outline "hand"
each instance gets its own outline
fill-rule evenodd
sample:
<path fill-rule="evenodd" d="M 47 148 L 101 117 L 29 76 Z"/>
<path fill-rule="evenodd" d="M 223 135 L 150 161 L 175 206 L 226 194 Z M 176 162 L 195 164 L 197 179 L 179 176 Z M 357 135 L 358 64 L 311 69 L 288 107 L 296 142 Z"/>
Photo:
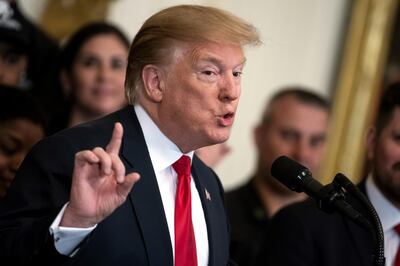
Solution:
<path fill-rule="evenodd" d="M 124 202 L 128 194 L 131 190 L 134 184 L 140 177 L 138 173 L 131 173 L 125 176 L 125 168 L 118 155 L 121 146 L 123 134 L 123 126 L 116 122 L 111 139 L 105 150 L 101 147 L 97 147 L 91 150 L 86 150 L 76 153 L 72 181 L 70 199 L 60 223 L 60 226 L 83 228 L 93 226 L 101 221 L 109 215 Z"/>

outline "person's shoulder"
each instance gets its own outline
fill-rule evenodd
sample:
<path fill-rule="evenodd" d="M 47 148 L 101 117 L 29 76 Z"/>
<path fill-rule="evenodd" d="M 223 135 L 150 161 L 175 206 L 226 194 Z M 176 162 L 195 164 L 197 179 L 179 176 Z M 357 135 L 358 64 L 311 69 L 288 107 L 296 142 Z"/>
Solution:
<path fill-rule="evenodd" d="M 322 211 L 318 209 L 318 208 L 317 204 L 315 200 L 311 198 L 307 198 L 306 200 L 291 204 L 279 210 L 275 216 L 275 217 L 286 216 L 294 216 L 306 219 L 309 217 L 312 217 L 319 216 Z"/>
<path fill-rule="evenodd" d="M 246 199 L 251 196 L 254 196 L 254 193 L 256 193 L 253 187 L 252 186 L 252 179 L 251 179 L 246 182 L 247 183 L 242 184 L 237 187 L 226 192 L 225 197 L 226 197 L 226 201 L 229 202 L 241 201 Z"/>
<path fill-rule="evenodd" d="M 273 217 L 272 222 L 274 224 L 296 223 L 303 224 L 319 224 L 324 227 L 333 225 L 337 223 L 342 218 L 339 214 L 334 212 L 330 213 L 325 212 L 318 208 L 317 202 L 313 198 L 309 198 L 305 200 L 297 203 L 295 203 L 287 206 L 278 211 L 278 213 Z"/>
<path fill-rule="evenodd" d="M 122 109 L 100 118 L 83 123 L 73 127 L 62 130 L 53 135 L 53 137 L 64 137 L 69 138 L 71 142 L 76 143 L 86 143 L 90 146 L 94 143 L 99 146 L 104 146 L 101 144 L 107 144 L 112 134 L 115 123 L 119 122 L 123 123 L 122 114 L 128 111 L 130 107 L 127 107 Z"/>

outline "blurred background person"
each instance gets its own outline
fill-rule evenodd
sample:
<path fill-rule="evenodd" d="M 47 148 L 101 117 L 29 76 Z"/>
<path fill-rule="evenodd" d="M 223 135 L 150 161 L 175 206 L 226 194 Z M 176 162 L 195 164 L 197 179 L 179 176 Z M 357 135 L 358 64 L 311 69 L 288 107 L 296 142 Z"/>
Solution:
<path fill-rule="evenodd" d="M 219 144 L 208 146 L 203 147 L 197 150 L 196 151 L 196 155 L 208 166 L 212 168 L 215 168 L 231 151 L 231 147 L 225 142 Z"/>
<path fill-rule="evenodd" d="M 327 214 L 319 209 L 314 199 L 310 198 L 306 201 L 289 206 L 281 210 L 271 221 L 268 233 L 265 236 L 266 243 L 259 255 L 267 259 L 260 261 L 259 265 L 288 266 L 317 266 L 321 265 L 330 266 L 348 265 L 355 266 L 366 266 L 377 265 L 373 262 L 372 255 L 376 248 L 370 231 L 358 225 L 338 213 Z M 384 254 L 386 258 L 386 266 L 400 266 L 400 135 L 400 83 L 394 83 L 388 87 L 382 98 L 375 125 L 371 127 L 367 133 L 367 152 L 368 164 L 371 170 L 358 186 L 361 191 L 365 193 L 376 210 L 381 221 L 384 235 Z M 370 215 L 366 208 L 350 195 L 346 195 L 346 200 L 368 219 Z"/>
<path fill-rule="evenodd" d="M 119 109 L 127 104 L 125 97 L 124 86 L 126 65 L 129 46 L 129 41 L 125 35 L 116 27 L 110 24 L 103 22 L 98 22 L 85 25 L 69 38 L 62 51 L 60 77 L 63 89 L 68 99 L 68 103 L 66 109 L 52 120 L 47 134 L 52 134 L 60 130 L 103 116 Z"/>
<path fill-rule="evenodd" d="M 29 32 L 23 23 L 16 18 L 14 9 L 11 6 L 7 1 L 0 1 L 0 76 L 0 84 L 17 87 L 22 87 L 27 85 L 27 73 L 29 57 Z"/>
<path fill-rule="evenodd" d="M 38 100 L 45 110 L 48 120 L 56 112 L 60 110 L 63 103 L 63 96 L 59 84 L 57 70 L 59 61 L 59 45 L 38 27 L 29 21 L 21 12 L 16 1 L 8 1 L 0 0 L 0 84 L 8 85 L 30 91 L 34 98 Z"/>
<path fill-rule="evenodd" d="M 262 119 L 259 124 L 254 130 L 254 140 L 257 151 L 257 165 L 254 173 L 248 183 L 226 194 L 226 203 L 231 226 L 231 257 L 240 265 L 253 265 L 255 259 L 271 218 L 279 209 L 289 204 L 305 199 L 306 195 L 290 191 L 270 175 L 270 168 L 274 160 L 282 154 L 300 162 L 309 168 L 313 173 L 317 173 L 323 158 L 328 127 L 329 109 L 329 103 L 322 97 L 306 88 L 298 87 L 288 87 L 279 91 L 274 95 L 266 106 Z"/>
<path fill-rule="evenodd" d="M 34 100 L 28 93 L 9 86 L 0 85 L 0 199 L 4 197 L 9 186 L 12 181 L 19 166 L 27 153 L 37 141 L 44 137 L 45 125 L 44 115 L 42 110 Z"/>

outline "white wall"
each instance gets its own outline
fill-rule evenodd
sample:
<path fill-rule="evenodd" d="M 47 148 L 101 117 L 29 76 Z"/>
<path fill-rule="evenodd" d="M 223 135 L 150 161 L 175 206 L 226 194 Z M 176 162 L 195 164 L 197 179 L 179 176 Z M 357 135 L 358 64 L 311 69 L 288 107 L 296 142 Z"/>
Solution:
<path fill-rule="evenodd" d="M 229 143 L 232 148 L 232 153 L 215 169 L 227 190 L 243 182 L 251 175 L 254 165 L 256 155 L 252 139 L 252 130 L 259 118 L 265 102 L 272 93 L 281 86 L 291 84 L 297 84 L 309 86 L 324 95 L 329 95 L 330 84 L 340 45 L 341 33 L 348 3 L 344 0 L 327 1 L 321 0 L 255 0 L 183 1 L 149 0 L 145 1 L 120 0 L 111 2 L 109 19 L 119 25 L 132 38 L 147 17 L 165 7 L 181 3 L 211 5 L 225 9 L 249 21 L 259 28 L 264 44 L 260 47 L 247 50 L 247 64 L 244 70 L 241 101 L 235 123 Z M 22 7 L 32 18 L 36 18 L 40 12 L 40 3 L 44 0 L 25 0 L 20 2 Z"/>

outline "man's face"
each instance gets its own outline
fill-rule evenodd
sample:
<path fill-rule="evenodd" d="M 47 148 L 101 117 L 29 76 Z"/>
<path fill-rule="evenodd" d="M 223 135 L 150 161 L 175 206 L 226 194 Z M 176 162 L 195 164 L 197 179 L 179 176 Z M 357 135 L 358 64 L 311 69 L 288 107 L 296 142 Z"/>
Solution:
<path fill-rule="evenodd" d="M 370 149 L 369 156 L 373 163 L 373 176 L 377 185 L 385 196 L 395 204 L 400 207 L 400 107 L 398 107 L 393 110 L 392 118 L 389 122 L 386 127 L 383 128 L 379 136 L 374 135 L 370 143 Z"/>
<path fill-rule="evenodd" d="M 245 59 L 240 45 L 223 45 L 211 43 L 206 43 L 192 48 L 179 48 L 175 53 L 175 57 L 166 69 L 166 78 L 161 82 L 164 89 L 158 112 L 160 129 L 184 152 L 196 149 L 205 146 L 223 142 L 228 139 L 235 115 L 241 90 L 241 75 Z"/>
<path fill-rule="evenodd" d="M 320 107 L 304 104 L 291 95 L 278 100 L 270 106 L 270 119 L 263 125 L 256 128 L 255 135 L 259 158 L 258 165 L 258 174 L 268 183 L 276 181 L 270 176 L 270 169 L 273 162 L 279 156 L 284 155 L 289 157 L 309 168 L 312 173 L 316 174 L 321 162 L 325 148 L 326 137 L 328 125 L 328 112 Z"/>

